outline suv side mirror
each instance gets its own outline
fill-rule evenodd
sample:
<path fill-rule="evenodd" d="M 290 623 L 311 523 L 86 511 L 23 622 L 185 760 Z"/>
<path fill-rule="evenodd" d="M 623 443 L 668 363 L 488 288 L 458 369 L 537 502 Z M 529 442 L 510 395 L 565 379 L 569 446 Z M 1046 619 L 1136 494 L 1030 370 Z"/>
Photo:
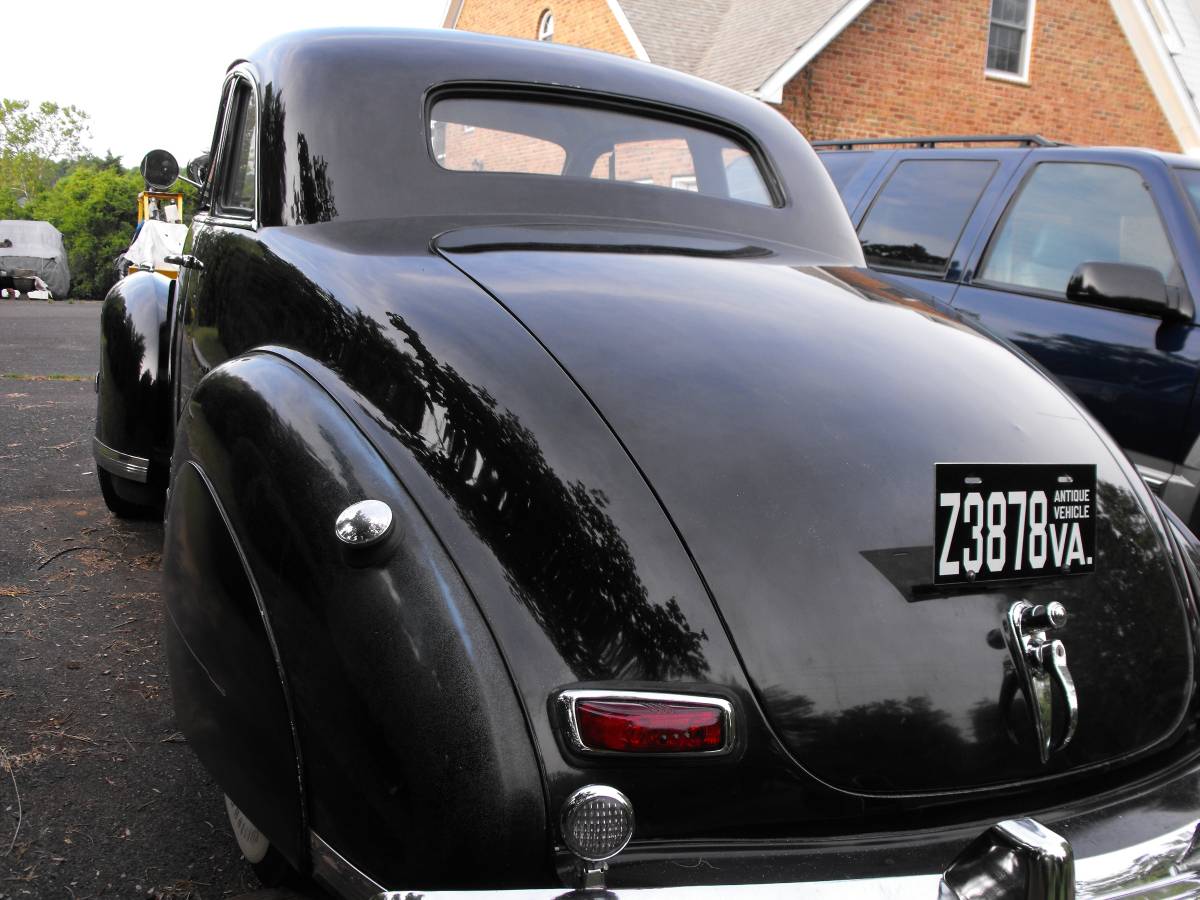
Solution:
<path fill-rule="evenodd" d="M 1100 262 L 1083 262 L 1074 272 L 1068 284 L 1066 294 L 1068 300 L 1107 308 L 1168 318 L 1180 313 L 1178 297 L 1173 299 L 1168 295 L 1167 286 L 1161 272 L 1154 268 L 1135 264 Z"/>

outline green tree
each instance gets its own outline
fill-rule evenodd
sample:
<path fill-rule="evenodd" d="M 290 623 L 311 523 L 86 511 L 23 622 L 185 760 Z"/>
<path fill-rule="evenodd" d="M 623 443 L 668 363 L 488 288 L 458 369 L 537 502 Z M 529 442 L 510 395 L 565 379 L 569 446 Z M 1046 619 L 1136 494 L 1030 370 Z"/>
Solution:
<path fill-rule="evenodd" d="M 84 142 L 90 133 L 87 113 L 71 105 L 64 106 L 48 101 L 32 108 L 29 101 L 4 98 L 0 100 L 0 219 L 28 217 L 27 205 L 51 186 L 56 172 L 55 161 L 78 159 L 84 152 Z"/>
<path fill-rule="evenodd" d="M 138 172 L 80 164 L 46 191 L 35 198 L 28 210 L 34 218 L 49 221 L 62 232 L 67 249 L 72 279 L 72 295 L 81 298 L 102 298 L 116 279 L 113 261 L 129 244 L 136 222 L 137 195 L 144 185 Z"/>

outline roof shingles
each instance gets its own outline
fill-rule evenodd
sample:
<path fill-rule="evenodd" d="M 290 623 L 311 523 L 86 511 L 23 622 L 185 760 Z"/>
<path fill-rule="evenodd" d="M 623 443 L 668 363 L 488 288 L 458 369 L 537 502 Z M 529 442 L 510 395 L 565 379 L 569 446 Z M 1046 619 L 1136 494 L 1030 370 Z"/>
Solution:
<path fill-rule="evenodd" d="M 703 77 L 743 92 L 756 90 L 847 4 L 848 0 L 672 0 L 618 0 L 652 62 Z"/>

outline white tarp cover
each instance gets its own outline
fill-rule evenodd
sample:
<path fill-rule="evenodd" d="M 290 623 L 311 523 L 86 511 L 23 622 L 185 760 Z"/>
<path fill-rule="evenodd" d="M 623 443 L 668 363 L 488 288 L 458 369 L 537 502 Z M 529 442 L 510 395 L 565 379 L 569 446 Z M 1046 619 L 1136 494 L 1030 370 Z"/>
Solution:
<path fill-rule="evenodd" d="M 55 298 L 64 299 L 69 296 L 70 276 L 67 255 L 61 233 L 50 222 L 22 220 L 0 220 L 0 269 L 13 273 L 19 270 L 31 271 L 45 282 Z"/>
<path fill-rule="evenodd" d="M 165 256 L 171 254 L 176 255 L 181 254 L 184 240 L 187 233 L 187 225 L 176 224 L 146 219 L 135 240 L 123 255 L 133 264 L 143 268 L 160 269 L 167 271 L 177 271 L 177 265 L 165 263 Z"/>

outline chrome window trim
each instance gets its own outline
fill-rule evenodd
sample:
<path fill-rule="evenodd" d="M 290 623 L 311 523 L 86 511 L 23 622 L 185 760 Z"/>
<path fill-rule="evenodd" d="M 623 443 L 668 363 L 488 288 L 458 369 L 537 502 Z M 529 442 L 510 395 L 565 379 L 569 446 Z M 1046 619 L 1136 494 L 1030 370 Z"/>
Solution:
<path fill-rule="evenodd" d="M 259 219 L 259 169 L 261 161 L 261 125 L 262 121 L 261 98 L 258 83 L 247 66 L 241 65 L 231 73 L 232 92 L 230 98 L 231 106 L 227 104 L 222 139 L 219 180 L 214 181 L 210 208 L 214 218 L 224 224 L 257 230 Z M 228 167 L 237 157 L 237 153 L 232 153 L 228 141 L 238 139 L 238 129 L 240 109 L 237 95 L 242 84 L 246 86 L 250 97 L 254 103 L 254 143 L 255 159 L 253 209 L 247 210 L 241 207 L 224 208 L 222 195 L 227 186 L 226 182 L 232 173 Z M 231 154 L 234 159 L 227 159 Z"/>
<path fill-rule="evenodd" d="M 566 725 L 565 733 L 567 741 L 574 752 L 592 757 L 609 757 L 645 759 L 710 758 L 730 755 L 736 746 L 737 730 L 733 704 L 728 700 L 714 695 L 673 693 L 633 690 L 570 689 L 562 691 L 556 700 Z M 725 736 L 724 746 L 718 750 L 641 753 L 595 749 L 586 745 L 581 737 L 576 712 L 576 703 L 581 700 L 604 700 L 685 704 L 719 709 L 722 713 Z"/>
<path fill-rule="evenodd" d="M 149 459 L 120 452 L 103 443 L 98 437 L 93 436 L 92 442 L 94 460 L 99 467 L 114 475 L 139 483 L 148 483 Z"/>
<path fill-rule="evenodd" d="M 227 73 L 222 89 L 222 98 L 216 132 L 214 136 L 215 144 L 211 153 L 209 173 L 206 181 L 211 193 L 208 206 L 197 210 L 196 217 L 206 216 L 210 225 L 230 227 L 257 231 L 260 225 L 261 199 L 259 168 L 262 157 L 262 94 L 256 73 L 250 65 L 244 62 L 238 64 Z M 230 121 L 237 109 L 231 110 L 230 101 L 237 101 L 235 96 L 239 83 L 247 84 L 255 100 L 256 128 L 256 158 L 254 208 L 250 216 L 228 215 L 221 209 L 218 196 L 224 177 L 225 147 L 230 128 L 235 124 Z"/>

